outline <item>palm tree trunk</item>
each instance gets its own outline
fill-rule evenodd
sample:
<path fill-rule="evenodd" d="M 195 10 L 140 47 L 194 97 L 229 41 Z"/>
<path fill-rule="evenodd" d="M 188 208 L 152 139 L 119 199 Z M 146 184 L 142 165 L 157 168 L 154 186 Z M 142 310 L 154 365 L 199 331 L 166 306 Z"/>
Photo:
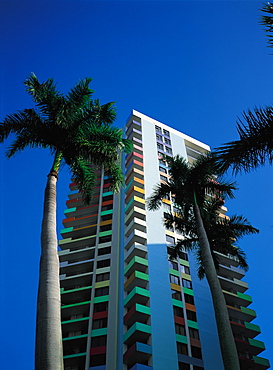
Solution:
<path fill-rule="evenodd" d="M 62 338 L 60 310 L 60 294 L 59 271 L 59 263 L 57 251 L 56 214 L 56 194 L 57 172 L 53 170 L 49 174 L 45 191 L 43 220 L 42 224 L 41 243 L 42 251 L 40 261 L 40 272 L 38 293 L 36 331 L 35 368 L 37 370 L 63 370 Z"/>
<path fill-rule="evenodd" d="M 232 331 L 225 299 L 222 290 L 216 271 L 212 257 L 209 243 L 200 212 L 200 209 L 195 201 L 194 208 L 194 213 L 196 221 L 198 238 L 200 243 L 201 255 L 206 277 L 209 285 L 212 297 L 216 320 L 222 356 L 225 370 L 240 370 L 238 355 Z"/>

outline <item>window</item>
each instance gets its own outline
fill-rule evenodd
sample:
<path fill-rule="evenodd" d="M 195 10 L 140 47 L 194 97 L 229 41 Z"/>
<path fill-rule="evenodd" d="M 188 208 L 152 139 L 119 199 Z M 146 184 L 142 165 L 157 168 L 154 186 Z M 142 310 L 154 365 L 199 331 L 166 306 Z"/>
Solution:
<path fill-rule="evenodd" d="M 163 167 L 160 166 L 159 168 L 159 172 L 160 171 L 164 173 L 167 174 L 167 170 Z"/>
<path fill-rule="evenodd" d="M 183 310 L 182 308 L 177 306 L 173 306 L 173 310 L 174 316 L 176 316 L 182 318 L 184 317 Z"/>
<path fill-rule="evenodd" d="M 109 196 L 104 196 L 103 198 L 103 202 L 113 200 L 113 195 L 107 195 Z"/>
<path fill-rule="evenodd" d="M 193 366 L 193 370 L 204 370 L 204 368 L 202 367 L 197 366 Z"/>
<path fill-rule="evenodd" d="M 179 354 L 188 355 L 188 352 L 187 345 L 183 343 L 177 342 L 177 351 Z"/>
<path fill-rule="evenodd" d="M 187 314 L 187 318 L 192 321 L 196 321 L 197 323 L 197 319 L 196 314 L 194 311 L 186 310 Z"/>
<path fill-rule="evenodd" d="M 170 276 L 170 281 L 171 283 L 179 285 L 179 278 L 177 276 L 171 275 Z"/>
<path fill-rule="evenodd" d="M 161 127 L 160 127 L 156 125 L 155 124 L 155 129 L 157 133 L 162 133 Z"/>
<path fill-rule="evenodd" d="M 162 136 L 158 134 L 156 134 L 156 139 L 162 141 L 163 141 Z"/>
<path fill-rule="evenodd" d="M 112 237 L 111 235 L 106 235 L 108 236 L 103 236 L 99 238 L 99 244 L 106 243 L 106 242 L 110 242 Z"/>
<path fill-rule="evenodd" d="M 167 182 L 167 177 L 162 175 L 160 175 L 160 179 L 165 182 Z"/>
<path fill-rule="evenodd" d="M 96 282 L 108 280 L 110 279 L 110 273 L 109 272 L 105 273 L 96 275 Z"/>
<path fill-rule="evenodd" d="M 102 302 L 100 303 L 94 304 L 93 311 L 95 313 L 99 312 L 108 311 L 108 302 Z"/>
<path fill-rule="evenodd" d="M 178 263 L 177 262 L 169 261 L 168 260 L 169 266 L 169 268 L 173 269 L 177 271 L 178 271 Z"/>
<path fill-rule="evenodd" d="M 163 165 L 166 165 L 166 163 L 163 159 L 159 159 L 159 163 Z"/>
<path fill-rule="evenodd" d="M 190 370 L 190 365 L 188 364 L 179 362 L 179 370 Z"/>
<path fill-rule="evenodd" d="M 103 319 L 99 319 L 93 320 L 92 329 L 99 329 L 107 327 L 107 318 L 101 318 Z"/>
<path fill-rule="evenodd" d="M 189 332 L 190 338 L 197 339 L 197 340 L 201 339 L 199 337 L 199 333 L 197 329 L 189 328 Z"/>
<path fill-rule="evenodd" d="M 196 358 L 202 359 L 202 355 L 201 348 L 193 346 L 191 346 L 191 348 L 192 356 Z"/>
<path fill-rule="evenodd" d="M 188 294 L 184 294 L 185 300 L 185 302 L 190 304 L 194 305 L 194 297 L 193 296 Z"/>
<path fill-rule="evenodd" d="M 179 252 L 179 257 L 184 260 L 188 261 L 188 257 L 187 253 L 181 252 Z"/>
<path fill-rule="evenodd" d="M 168 209 L 166 210 L 171 211 L 171 206 L 163 202 L 163 205 L 164 209 Z"/>
<path fill-rule="evenodd" d="M 107 342 L 107 336 L 105 335 L 103 336 L 92 337 L 91 347 L 93 348 L 95 347 L 99 347 L 106 346 Z"/>
<path fill-rule="evenodd" d="M 180 265 L 180 268 L 182 272 L 189 275 L 190 274 L 190 270 L 189 267 L 182 265 Z"/>
<path fill-rule="evenodd" d="M 165 147 L 167 153 L 172 154 L 172 149 L 168 147 Z"/>
<path fill-rule="evenodd" d="M 102 255 L 111 253 L 111 247 L 104 247 L 106 248 L 102 248 L 98 249 L 98 254 L 99 256 Z"/>
<path fill-rule="evenodd" d="M 90 356 L 90 367 L 94 367 L 104 365 L 106 364 L 106 354 L 97 354 L 99 355 L 94 355 Z"/>
<path fill-rule="evenodd" d="M 101 287 L 103 288 L 99 288 L 95 289 L 95 297 L 97 297 L 107 295 L 109 294 L 109 287 Z"/>
<path fill-rule="evenodd" d="M 74 314 L 76 315 L 72 315 L 70 316 L 70 320 L 74 320 L 79 319 L 84 317 L 83 314 Z"/>
<path fill-rule="evenodd" d="M 101 207 L 101 211 L 103 211 L 112 210 L 113 208 L 113 204 L 107 204 L 109 205 L 104 205 Z"/>
<path fill-rule="evenodd" d="M 168 235 L 166 235 L 166 242 L 169 246 L 170 244 L 173 245 L 175 244 L 175 238 Z"/>
<path fill-rule="evenodd" d="M 176 334 L 177 334 L 181 335 L 186 336 L 186 334 L 185 327 L 182 325 L 175 323 L 175 330 Z"/>
<path fill-rule="evenodd" d="M 108 231 L 112 229 L 112 224 L 108 224 L 110 225 L 106 225 L 100 226 L 100 232 Z"/>
<path fill-rule="evenodd" d="M 187 279 L 182 279 L 182 283 L 183 287 L 192 289 L 192 285 L 191 281 L 185 280 Z"/>
<path fill-rule="evenodd" d="M 72 337 L 79 336 L 83 333 L 80 331 L 73 331 L 68 333 L 68 337 Z"/>
<path fill-rule="evenodd" d="M 171 145 L 171 140 L 166 138 L 164 140 L 166 144 Z"/>
<path fill-rule="evenodd" d="M 97 269 L 100 268 L 106 267 L 110 266 L 110 259 L 104 259 L 106 260 L 101 260 L 97 262 Z"/>
<path fill-rule="evenodd" d="M 162 144 L 158 143 L 157 142 L 157 147 L 159 150 L 163 150 L 163 148 L 164 148 Z"/>
<path fill-rule="evenodd" d="M 165 130 L 164 128 L 163 130 L 163 134 L 169 137 L 170 137 L 170 135 L 169 131 Z"/>
<path fill-rule="evenodd" d="M 172 298 L 177 300 L 182 301 L 182 297 L 181 292 L 174 290 L 170 291 L 172 292 Z"/>
<path fill-rule="evenodd" d="M 103 215 L 101 217 L 101 221 L 105 221 L 113 219 L 112 218 L 112 212 L 111 214 Z"/>

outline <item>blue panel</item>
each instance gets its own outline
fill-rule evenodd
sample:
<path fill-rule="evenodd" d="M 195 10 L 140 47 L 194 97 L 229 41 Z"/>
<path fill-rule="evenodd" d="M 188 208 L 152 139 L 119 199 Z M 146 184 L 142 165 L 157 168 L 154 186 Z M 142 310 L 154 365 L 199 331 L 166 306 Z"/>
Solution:
<path fill-rule="evenodd" d="M 140 364 L 136 364 L 131 368 L 129 369 L 132 370 L 153 370 L 153 367 L 152 367 L 145 365 Z"/>
<path fill-rule="evenodd" d="M 180 354 L 178 354 L 178 361 L 183 363 L 190 364 L 194 365 L 195 366 L 203 367 L 204 365 L 202 360 L 200 359 L 195 358 Z"/>
<path fill-rule="evenodd" d="M 143 343 L 137 342 L 136 343 L 136 350 L 140 352 L 149 353 L 147 354 L 152 354 L 152 347 L 149 345 Z"/>
<path fill-rule="evenodd" d="M 89 370 L 106 370 L 106 365 L 100 365 L 102 366 L 90 367 Z"/>
<path fill-rule="evenodd" d="M 205 277 L 202 281 L 197 277 L 196 270 L 196 263 L 195 256 L 189 252 L 189 260 L 191 268 L 191 274 L 193 286 L 195 301 L 196 311 L 199 329 L 200 338 L 201 342 L 203 359 L 205 369 L 211 369 L 224 370 L 224 368 L 219 344 L 218 335 L 214 314 L 214 310 L 211 295 L 208 284 Z"/>

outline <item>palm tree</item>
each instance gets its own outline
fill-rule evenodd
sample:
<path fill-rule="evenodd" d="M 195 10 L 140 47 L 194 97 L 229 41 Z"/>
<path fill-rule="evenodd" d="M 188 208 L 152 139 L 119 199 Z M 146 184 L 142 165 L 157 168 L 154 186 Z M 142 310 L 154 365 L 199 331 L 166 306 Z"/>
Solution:
<path fill-rule="evenodd" d="M 35 365 L 37 370 L 56 370 L 63 369 L 60 311 L 59 265 L 57 251 L 56 214 L 56 185 L 61 164 L 67 164 L 77 185 L 86 203 L 90 203 L 94 183 L 96 179 L 95 172 L 96 168 L 104 168 L 110 178 L 112 189 L 117 192 L 123 181 L 123 177 L 119 160 L 121 151 L 125 150 L 127 152 L 131 150 L 131 142 L 122 138 L 122 130 L 112 127 L 116 114 L 112 103 L 101 105 L 98 100 L 92 100 L 91 96 L 93 92 L 89 87 L 91 79 L 87 78 L 81 81 L 65 95 L 58 92 L 52 78 L 40 83 L 35 75 L 31 74 L 25 81 L 26 89 L 36 104 L 36 109 L 26 109 L 7 116 L 0 125 L 0 143 L 11 135 L 15 135 L 15 139 L 9 148 L 6 154 L 8 158 L 28 147 L 35 148 L 49 148 L 54 157 L 52 166 L 49 173 L 45 190 L 43 219 L 42 223 L 40 271 L 37 306 Z"/>
<path fill-rule="evenodd" d="M 170 194 L 175 197 L 175 203 L 179 206 L 184 222 L 180 224 L 180 229 L 190 238 L 195 238 L 200 248 L 200 256 L 202 263 L 202 267 L 206 276 L 211 292 L 214 308 L 219 337 L 220 344 L 225 370 L 240 370 L 238 357 L 225 300 L 217 274 L 211 250 L 212 250 L 209 239 L 214 233 L 206 231 L 206 206 L 208 199 L 212 197 L 220 202 L 225 198 L 229 197 L 233 197 L 234 183 L 222 182 L 214 175 L 218 173 L 218 166 L 213 155 L 205 157 L 200 157 L 192 166 L 178 155 L 173 158 L 167 159 L 169 167 L 170 178 L 167 182 L 156 185 L 153 193 L 148 199 L 148 210 L 156 210 L 161 206 L 161 202 L 163 198 Z M 192 227 L 194 221 L 194 230 Z"/>
<path fill-rule="evenodd" d="M 237 129 L 239 136 L 239 140 L 226 143 L 222 146 L 216 149 L 222 169 L 225 172 L 230 166 L 235 174 L 241 171 L 248 172 L 268 162 L 272 165 L 273 159 L 273 109 L 270 105 L 264 108 L 254 108 L 254 111 L 249 110 L 243 113 L 243 117 L 237 123 Z M 273 3 L 268 3 L 263 5 L 261 10 L 266 14 L 261 17 L 261 22 L 266 28 L 269 47 L 273 47 L 273 38 L 272 34 L 273 30 Z"/>

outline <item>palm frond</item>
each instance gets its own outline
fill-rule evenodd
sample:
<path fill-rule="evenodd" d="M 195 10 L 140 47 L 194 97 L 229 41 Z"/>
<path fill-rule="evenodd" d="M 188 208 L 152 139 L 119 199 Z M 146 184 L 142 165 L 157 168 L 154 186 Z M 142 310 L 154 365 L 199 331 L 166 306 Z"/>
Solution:
<path fill-rule="evenodd" d="M 268 15 L 263 15 L 261 18 L 261 24 L 267 27 L 266 28 L 265 30 L 267 34 L 269 47 L 273 47 L 273 40 L 272 36 L 273 28 L 273 3 L 268 2 L 267 4 L 263 4 L 263 7 L 260 9 L 266 14 L 270 14 Z"/>
<path fill-rule="evenodd" d="M 236 141 L 229 142 L 218 148 L 215 151 L 218 157 L 218 161 L 222 172 L 226 171 L 230 166 L 235 174 L 242 171 L 248 172 L 251 170 L 256 168 L 261 165 L 264 165 L 268 161 L 271 165 L 273 161 L 273 111 L 272 107 L 267 107 L 258 109 L 256 107 L 253 112 L 249 111 L 243 113 L 243 119 L 240 119 L 237 124 L 237 128 L 240 139 Z"/>
<path fill-rule="evenodd" d="M 86 77 L 85 79 L 81 80 L 71 89 L 67 95 L 67 99 L 70 104 L 68 105 L 72 105 L 72 106 L 74 110 L 78 108 L 86 108 L 87 103 L 90 101 L 90 96 L 95 92 L 89 88 L 89 84 L 91 83 L 92 79 L 93 78 L 88 78 Z"/>

